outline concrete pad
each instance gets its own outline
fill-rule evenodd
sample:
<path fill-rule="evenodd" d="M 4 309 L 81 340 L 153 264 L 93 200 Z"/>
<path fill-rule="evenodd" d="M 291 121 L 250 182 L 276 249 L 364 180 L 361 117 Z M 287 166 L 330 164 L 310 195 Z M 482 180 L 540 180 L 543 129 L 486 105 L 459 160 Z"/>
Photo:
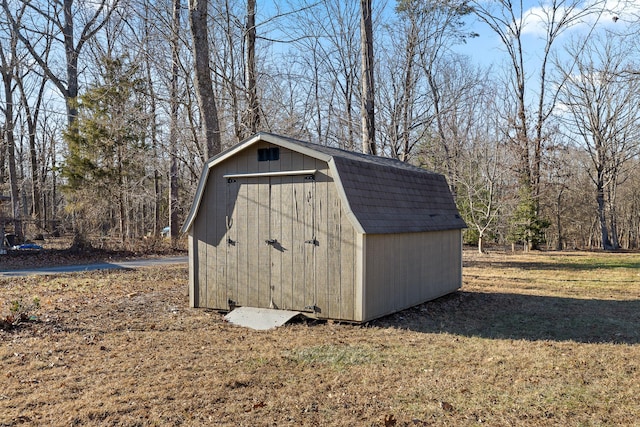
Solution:
<path fill-rule="evenodd" d="M 228 322 L 233 324 L 246 327 L 257 330 L 268 330 L 283 325 L 295 317 L 302 314 L 300 312 L 294 311 L 271 309 L 248 307 L 238 307 L 227 314 L 225 318 Z"/>

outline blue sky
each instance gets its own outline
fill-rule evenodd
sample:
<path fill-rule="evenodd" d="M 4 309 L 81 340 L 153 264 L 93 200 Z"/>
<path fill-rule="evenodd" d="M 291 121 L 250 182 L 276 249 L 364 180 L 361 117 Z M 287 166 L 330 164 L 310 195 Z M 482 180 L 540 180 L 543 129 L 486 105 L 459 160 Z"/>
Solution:
<path fill-rule="evenodd" d="M 637 15 L 640 10 L 640 0 L 607 0 L 602 4 L 603 10 L 599 15 L 593 15 L 583 23 L 570 28 L 559 37 L 555 46 L 558 52 L 562 52 L 562 44 L 576 37 L 586 37 L 593 26 L 597 32 L 605 29 L 624 30 L 637 23 Z M 468 40 L 466 44 L 457 47 L 455 51 L 469 56 L 474 63 L 484 66 L 493 66 L 498 67 L 507 59 L 503 44 L 495 33 L 485 24 L 474 18 L 469 18 L 469 28 L 478 33 L 479 37 Z M 542 8 L 546 2 L 542 1 L 525 1 L 524 26 L 522 41 L 525 53 L 532 61 L 539 57 L 544 45 L 544 27 Z M 590 4 L 594 4 L 594 0 L 589 0 Z"/>

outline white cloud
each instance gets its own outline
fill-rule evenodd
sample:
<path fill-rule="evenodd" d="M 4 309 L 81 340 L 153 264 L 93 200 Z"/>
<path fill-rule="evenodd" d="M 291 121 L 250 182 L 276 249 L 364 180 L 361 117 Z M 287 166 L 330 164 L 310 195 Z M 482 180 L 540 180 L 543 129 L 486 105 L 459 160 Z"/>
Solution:
<path fill-rule="evenodd" d="M 633 22 L 637 22 L 640 15 L 640 0 L 589 0 L 575 7 L 570 11 L 562 5 L 561 1 L 555 4 L 560 7 L 556 10 L 556 19 L 568 13 L 572 17 L 584 14 L 583 18 L 577 20 L 569 27 L 576 30 L 590 28 L 594 25 L 603 26 L 610 26 L 615 25 L 622 26 Z M 522 34 L 540 37 L 545 37 L 548 24 L 552 16 L 551 2 L 542 2 L 523 11 L 523 23 Z M 573 1 L 567 0 L 565 4 L 569 7 Z M 593 9 L 593 13 L 586 13 L 589 9 Z"/>

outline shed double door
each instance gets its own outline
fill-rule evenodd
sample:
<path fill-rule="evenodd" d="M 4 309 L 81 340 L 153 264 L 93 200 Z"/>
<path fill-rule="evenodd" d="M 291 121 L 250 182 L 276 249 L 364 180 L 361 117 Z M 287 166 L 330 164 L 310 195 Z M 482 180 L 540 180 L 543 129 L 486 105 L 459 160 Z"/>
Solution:
<path fill-rule="evenodd" d="M 318 243 L 315 228 L 316 220 L 315 180 L 309 175 L 286 176 L 236 177 L 227 179 L 227 193 L 226 240 L 225 284 L 226 294 L 229 305 L 308 311 L 315 309 L 315 249 Z"/>

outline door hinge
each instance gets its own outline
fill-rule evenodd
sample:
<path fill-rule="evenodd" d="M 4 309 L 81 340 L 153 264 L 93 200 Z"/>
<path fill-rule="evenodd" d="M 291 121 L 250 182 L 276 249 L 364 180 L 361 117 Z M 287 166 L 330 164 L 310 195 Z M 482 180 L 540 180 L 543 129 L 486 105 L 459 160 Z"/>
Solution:
<path fill-rule="evenodd" d="M 314 305 L 309 305 L 304 307 L 305 310 L 309 310 L 314 312 L 315 313 L 321 313 L 321 308 L 313 304 Z"/>

